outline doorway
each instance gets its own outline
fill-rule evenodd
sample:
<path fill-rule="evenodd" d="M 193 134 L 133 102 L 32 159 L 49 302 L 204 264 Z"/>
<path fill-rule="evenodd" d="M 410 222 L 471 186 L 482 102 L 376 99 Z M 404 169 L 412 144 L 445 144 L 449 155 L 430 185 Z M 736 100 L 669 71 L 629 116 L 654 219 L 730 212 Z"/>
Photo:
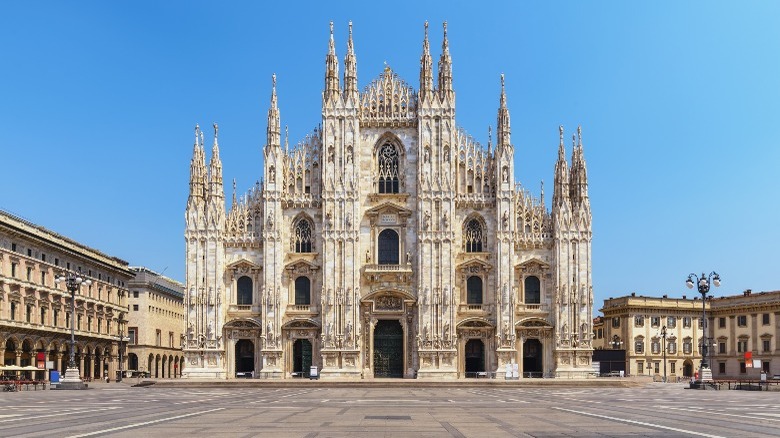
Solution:
<path fill-rule="evenodd" d="M 374 377 L 384 377 L 399 378 L 403 377 L 403 366 L 404 360 L 403 353 L 403 330 L 398 320 L 379 320 L 374 330 L 374 353 L 373 357 L 374 373 Z"/>
<path fill-rule="evenodd" d="M 293 371 L 297 376 L 310 377 L 310 368 L 312 364 L 312 345 L 310 341 L 306 339 L 297 339 L 293 345 Z"/>
<path fill-rule="evenodd" d="M 241 373 L 250 373 L 254 371 L 254 345 L 252 341 L 247 339 L 240 339 L 235 346 L 235 368 L 236 374 Z"/>
<path fill-rule="evenodd" d="M 484 344 L 481 339 L 470 339 L 465 346 L 465 377 L 470 378 L 478 377 L 478 373 L 485 371 Z"/>
<path fill-rule="evenodd" d="M 537 339 L 528 339 L 523 345 L 523 377 L 535 377 L 539 378 L 543 377 L 542 358 L 542 343 Z"/>

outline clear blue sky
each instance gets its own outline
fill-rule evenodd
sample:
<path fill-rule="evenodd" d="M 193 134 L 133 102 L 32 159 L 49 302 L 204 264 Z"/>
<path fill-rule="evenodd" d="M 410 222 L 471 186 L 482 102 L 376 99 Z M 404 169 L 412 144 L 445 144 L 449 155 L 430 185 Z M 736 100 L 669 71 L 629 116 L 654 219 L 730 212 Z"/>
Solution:
<path fill-rule="evenodd" d="M 505 73 L 516 155 L 516 178 L 537 195 L 543 179 L 549 204 L 558 139 L 557 125 L 564 124 L 568 136 L 582 124 L 594 221 L 593 276 L 597 310 L 604 298 L 631 293 L 682 296 L 687 273 L 717 270 L 724 280 L 718 295 L 780 288 L 776 268 L 780 245 L 777 166 L 780 111 L 780 3 L 776 2 L 395 2 L 110 2 L 5 2 L 0 15 L 0 188 L 0 207 L 136 265 L 143 265 L 180 280 L 184 278 L 183 231 L 193 127 L 218 122 L 227 198 L 233 177 L 242 193 L 260 177 L 272 72 L 277 74 L 282 125 L 289 125 L 291 142 L 296 142 L 319 123 L 329 20 L 334 20 L 338 57 L 344 59 L 348 20 L 353 20 L 360 88 L 381 72 L 384 61 L 417 88 L 424 20 L 431 21 L 432 57 L 439 59 L 442 21 L 448 20 L 459 124 L 485 144 L 488 125 L 495 125 L 500 73 Z"/>

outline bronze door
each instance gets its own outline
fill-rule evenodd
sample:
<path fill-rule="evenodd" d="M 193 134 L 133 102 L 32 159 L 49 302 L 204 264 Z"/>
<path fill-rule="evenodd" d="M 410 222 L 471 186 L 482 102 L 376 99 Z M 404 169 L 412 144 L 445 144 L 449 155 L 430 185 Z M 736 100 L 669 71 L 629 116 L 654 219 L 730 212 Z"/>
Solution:
<path fill-rule="evenodd" d="M 399 321 L 395 320 L 379 320 L 374 330 L 374 377 L 403 377 L 403 330 Z"/>

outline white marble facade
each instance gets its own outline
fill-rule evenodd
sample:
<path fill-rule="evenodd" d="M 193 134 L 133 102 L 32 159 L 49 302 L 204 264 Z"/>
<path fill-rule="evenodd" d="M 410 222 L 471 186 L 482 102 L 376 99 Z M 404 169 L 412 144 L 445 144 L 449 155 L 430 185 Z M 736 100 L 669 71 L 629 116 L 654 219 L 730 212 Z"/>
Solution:
<path fill-rule="evenodd" d="M 332 25 L 326 64 L 321 125 L 293 147 L 283 138 L 274 77 L 268 120 L 262 181 L 237 199 L 234 181 L 232 205 L 226 213 L 216 124 L 210 163 L 207 168 L 202 132 L 196 127 L 186 219 L 185 378 L 231 378 L 244 373 L 261 378 L 287 378 L 309 374 L 311 364 L 318 367 L 321 378 L 342 377 L 362 378 L 393 377 L 440 379 L 495 375 L 504 379 L 506 367 L 516 365 L 520 377 L 586 376 L 591 366 L 591 217 L 580 129 L 574 137 L 570 166 L 566 160 L 562 127 L 554 180 L 553 205 L 548 209 L 542 196 L 534 197 L 514 180 L 514 147 L 511 141 L 509 113 L 502 75 L 495 141 L 489 136 L 486 148 L 457 125 L 446 24 L 435 87 L 426 22 L 418 91 L 402 80 L 388 67 L 360 92 L 350 23 L 347 53 L 341 66 L 336 56 Z"/>

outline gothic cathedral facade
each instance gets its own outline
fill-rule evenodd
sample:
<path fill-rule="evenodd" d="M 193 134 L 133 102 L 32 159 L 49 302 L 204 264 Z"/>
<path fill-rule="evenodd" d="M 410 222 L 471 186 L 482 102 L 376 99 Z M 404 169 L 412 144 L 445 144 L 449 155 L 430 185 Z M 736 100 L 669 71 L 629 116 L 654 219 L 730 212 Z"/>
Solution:
<path fill-rule="evenodd" d="M 202 132 L 196 127 L 186 219 L 185 367 L 184 378 L 284 378 L 308 376 L 314 366 L 320 377 L 452 379 L 511 375 L 525 377 L 588 376 L 592 354 L 591 215 L 580 129 L 574 137 L 570 166 L 566 160 L 562 126 L 551 209 L 545 206 L 543 190 L 538 199 L 514 182 L 514 155 L 503 75 L 498 110 L 495 145 L 490 137 L 485 148 L 455 123 L 455 98 L 446 24 L 435 84 L 426 23 L 417 92 L 388 67 L 363 90 L 359 91 L 351 24 L 341 78 L 331 25 L 320 126 L 293 148 L 282 137 L 274 75 L 268 118 L 262 181 L 237 200 L 234 181 L 232 206 L 226 211 L 216 124 L 210 163 L 207 168 Z"/>

